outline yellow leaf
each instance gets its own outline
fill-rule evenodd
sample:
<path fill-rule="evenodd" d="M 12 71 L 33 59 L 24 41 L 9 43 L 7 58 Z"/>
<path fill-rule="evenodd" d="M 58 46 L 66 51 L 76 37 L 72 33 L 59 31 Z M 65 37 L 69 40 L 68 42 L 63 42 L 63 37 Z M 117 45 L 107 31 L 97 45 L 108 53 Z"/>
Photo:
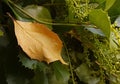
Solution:
<path fill-rule="evenodd" d="M 62 42 L 59 38 L 57 34 L 53 32 L 49 29 L 43 24 L 28 22 L 24 22 L 16 20 L 14 20 L 15 30 L 15 34 L 17 38 L 18 43 L 26 54 L 32 59 L 36 59 L 40 61 L 44 61 L 48 63 L 49 63 L 59 60 L 64 64 L 66 64 L 62 58 L 61 55 L 62 45 L 63 47 Z"/>

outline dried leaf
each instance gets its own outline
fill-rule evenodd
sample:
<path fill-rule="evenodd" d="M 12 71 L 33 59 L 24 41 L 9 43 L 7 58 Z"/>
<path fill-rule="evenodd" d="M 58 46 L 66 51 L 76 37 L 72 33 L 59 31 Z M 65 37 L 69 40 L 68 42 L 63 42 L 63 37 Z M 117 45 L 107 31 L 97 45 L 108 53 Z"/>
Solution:
<path fill-rule="evenodd" d="M 18 43 L 26 54 L 32 59 L 36 59 L 40 61 L 46 61 L 48 63 L 53 62 L 59 60 L 64 64 L 66 64 L 62 58 L 61 55 L 62 43 L 57 34 L 53 32 L 49 29 L 43 24 L 28 22 L 24 22 L 16 20 L 14 20 L 15 30 L 15 34 L 17 38 Z"/>

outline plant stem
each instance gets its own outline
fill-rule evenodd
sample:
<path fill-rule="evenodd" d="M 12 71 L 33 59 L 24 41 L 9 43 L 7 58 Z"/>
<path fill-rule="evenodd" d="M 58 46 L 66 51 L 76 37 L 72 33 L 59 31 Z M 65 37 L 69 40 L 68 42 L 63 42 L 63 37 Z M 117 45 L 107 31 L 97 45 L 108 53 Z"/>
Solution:
<path fill-rule="evenodd" d="M 64 45 L 65 47 L 66 53 L 68 57 L 69 62 L 70 70 L 71 75 L 73 84 L 77 84 L 75 82 L 75 80 L 72 67 L 70 56 L 66 45 L 64 41 Z"/>
<path fill-rule="evenodd" d="M 36 21 L 43 24 L 48 24 L 48 25 L 81 26 L 84 25 L 84 24 L 81 25 L 81 24 L 71 24 L 71 23 L 51 23 L 51 22 L 46 22 L 46 21 L 43 21 L 33 17 L 34 17 L 15 4 L 11 0 L 8 0 L 9 3 L 12 4 L 13 6 L 16 7 L 16 8 L 28 16 L 30 17 Z M 10 7 L 11 9 L 14 9 Z M 13 10 L 14 11 L 14 10 Z M 86 23 L 85 24 L 86 24 Z"/>
<path fill-rule="evenodd" d="M 90 7 L 88 5 L 89 1 L 87 0 L 86 1 L 86 14 L 88 14 L 88 9 L 89 11 L 88 7 Z"/>

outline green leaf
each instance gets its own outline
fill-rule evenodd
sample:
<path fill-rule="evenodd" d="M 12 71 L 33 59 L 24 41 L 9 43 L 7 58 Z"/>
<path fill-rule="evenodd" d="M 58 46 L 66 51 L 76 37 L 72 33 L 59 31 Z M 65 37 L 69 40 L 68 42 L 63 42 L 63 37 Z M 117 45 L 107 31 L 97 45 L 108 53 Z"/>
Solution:
<path fill-rule="evenodd" d="M 19 60 L 22 64 L 24 66 L 27 68 L 32 69 L 34 69 L 34 65 L 37 64 L 37 61 L 33 60 L 30 60 L 25 54 L 21 53 L 19 55 Z"/>
<path fill-rule="evenodd" d="M 47 65 L 42 62 L 39 62 L 36 60 L 29 59 L 25 54 L 21 52 L 19 55 L 19 60 L 22 64 L 24 66 L 27 68 L 35 70 L 38 69 L 41 71 L 42 71 L 47 68 Z"/>
<path fill-rule="evenodd" d="M 101 9 L 95 9 L 91 11 L 89 15 L 89 18 L 90 22 L 96 26 L 98 27 L 96 28 L 100 28 L 103 32 L 105 35 L 105 36 L 109 38 L 110 37 L 110 33 L 111 23 L 109 19 L 109 17 L 107 13 Z"/>
<path fill-rule="evenodd" d="M 19 54 L 20 62 L 21 62 L 23 63 L 21 64 L 27 68 L 34 70 L 35 74 L 34 78 L 32 79 L 30 84 L 32 83 L 33 84 L 41 84 L 39 83 L 44 84 L 55 84 L 53 83 L 58 84 L 68 84 L 68 82 L 70 74 L 66 67 L 59 62 L 55 62 L 48 66 L 46 66 L 48 65 L 42 62 L 39 62 L 35 60 L 32 60 L 28 58 L 27 57 L 24 53 L 20 53 L 22 54 Z"/>
<path fill-rule="evenodd" d="M 112 18 L 110 18 L 112 23 L 114 23 L 115 19 L 120 15 L 120 0 L 116 0 L 112 7 L 108 10 L 109 16 Z"/>
<path fill-rule="evenodd" d="M 45 70 L 43 71 L 36 70 L 38 71 L 36 71 L 35 69 L 35 75 L 33 79 L 31 80 L 29 84 L 50 84 L 48 81 L 48 79 L 47 74 Z"/>
<path fill-rule="evenodd" d="M 55 84 L 68 84 L 68 79 L 69 81 L 70 74 L 66 67 L 59 62 L 57 61 L 58 62 L 54 62 L 52 65 L 56 79 L 57 80 Z M 53 80 L 53 83 L 52 84 L 55 82 Z"/>
<path fill-rule="evenodd" d="M 109 10 L 115 2 L 117 0 L 106 0 L 106 2 L 105 11 Z"/>
<path fill-rule="evenodd" d="M 120 15 L 115 21 L 116 26 L 119 27 L 120 27 Z"/>
<path fill-rule="evenodd" d="M 38 67 L 38 69 L 34 70 L 35 74 L 34 78 L 32 79 L 30 84 L 68 84 L 68 82 L 70 75 L 68 71 L 65 66 L 64 66 L 59 62 L 55 62 L 51 64 L 48 68 L 45 68 L 41 71 Z"/>
<path fill-rule="evenodd" d="M 100 80 L 100 79 L 91 75 L 92 73 L 92 72 L 88 66 L 86 66 L 88 65 L 84 63 L 82 64 L 78 67 L 77 68 L 75 71 L 77 76 L 78 76 L 80 80 L 88 84 L 97 84 Z"/>
<path fill-rule="evenodd" d="M 46 20 L 46 21 L 51 20 L 51 16 L 50 13 L 47 8 L 46 8 L 42 6 L 33 5 L 29 5 L 25 7 L 24 6 L 24 10 L 28 13 L 35 18 L 39 19 Z"/>
<path fill-rule="evenodd" d="M 97 34 L 101 36 L 105 36 L 101 30 L 100 29 L 92 28 L 86 28 L 86 29 L 95 34 Z"/>
<path fill-rule="evenodd" d="M 33 5 L 30 5 L 26 6 L 23 10 L 25 11 L 31 16 L 39 21 L 42 21 L 40 20 L 47 22 L 52 22 L 51 16 L 50 13 L 47 8 L 46 8 L 42 6 Z M 50 24 L 49 27 L 50 28 L 52 28 Z"/>

